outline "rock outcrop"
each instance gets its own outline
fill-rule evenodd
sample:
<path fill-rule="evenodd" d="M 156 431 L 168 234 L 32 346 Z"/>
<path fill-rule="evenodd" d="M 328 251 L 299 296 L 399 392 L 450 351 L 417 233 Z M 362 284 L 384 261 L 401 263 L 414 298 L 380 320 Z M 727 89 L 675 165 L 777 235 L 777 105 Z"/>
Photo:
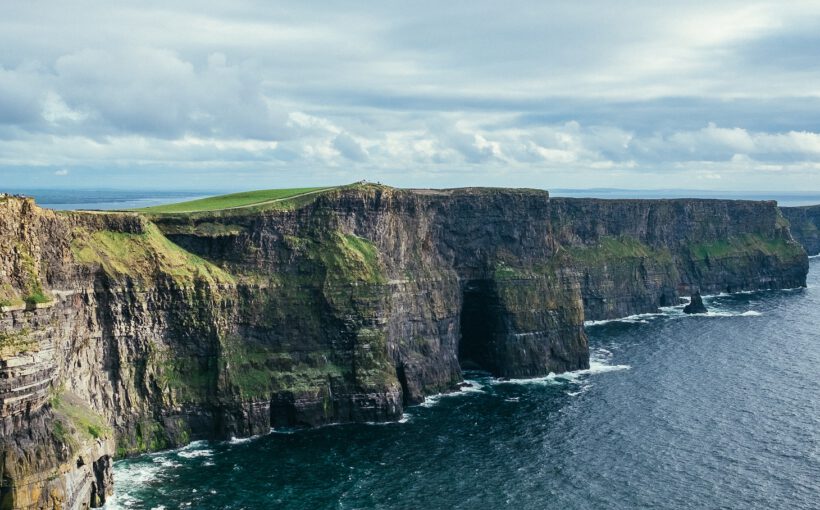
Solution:
<path fill-rule="evenodd" d="M 695 293 L 691 295 L 690 302 L 683 308 L 683 312 L 687 314 L 703 314 L 708 313 L 708 309 L 706 307 L 703 302 L 702 297 L 699 291 L 695 291 Z"/>
<path fill-rule="evenodd" d="M 820 254 L 820 205 L 796 207 L 781 207 L 782 214 L 790 223 L 790 228 L 793 235 L 796 240 L 801 243 L 809 255 L 816 255 Z"/>
<path fill-rule="evenodd" d="M 698 288 L 713 292 L 804 286 L 808 262 L 774 203 L 694 200 L 634 201 L 551 199 L 544 191 L 487 189 L 401 190 L 377 186 L 351 186 L 268 207 L 148 217 L 129 213 L 60 213 L 38 208 L 30 199 L 0 199 L 0 439 L 2 445 L 1 508 L 80 508 L 99 505 L 111 491 L 111 458 L 182 445 L 194 439 L 238 437 L 267 432 L 271 427 L 398 419 L 404 406 L 422 401 L 426 395 L 457 388 L 464 367 L 478 367 L 501 377 L 528 377 L 589 367 L 583 321 L 657 310 Z"/>

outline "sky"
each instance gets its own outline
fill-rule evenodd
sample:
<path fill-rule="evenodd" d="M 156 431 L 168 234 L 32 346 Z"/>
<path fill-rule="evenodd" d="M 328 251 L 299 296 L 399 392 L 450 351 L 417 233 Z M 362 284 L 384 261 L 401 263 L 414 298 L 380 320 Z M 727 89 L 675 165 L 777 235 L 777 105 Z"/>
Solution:
<path fill-rule="evenodd" d="M 345 2 L 158 1 L 3 0 L 0 18 L 0 188 L 246 189 L 338 184 L 366 179 L 404 187 L 506 186 L 546 188 L 590 188 L 820 191 L 820 1 L 781 1 L 486 1 L 482 0 Z"/>

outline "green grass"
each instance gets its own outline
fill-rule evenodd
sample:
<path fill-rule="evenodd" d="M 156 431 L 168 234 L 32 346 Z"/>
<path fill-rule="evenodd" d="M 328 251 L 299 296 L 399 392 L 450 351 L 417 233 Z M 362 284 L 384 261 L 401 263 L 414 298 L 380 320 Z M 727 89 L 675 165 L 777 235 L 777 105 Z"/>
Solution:
<path fill-rule="evenodd" d="M 177 213 L 206 212 L 263 205 L 268 202 L 277 201 L 283 201 L 310 193 L 333 189 L 332 187 L 313 187 L 307 188 L 260 190 L 223 195 L 190 201 L 138 209 L 139 212 L 162 214 Z"/>
<path fill-rule="evenodd" d="M 666 262 L 671 262 L 671 254 L 664 250 L 655 250 L 630 236 L 622 236 L 618 237 L 602 237 L 596 245 L 588 246 L 570 246 L 565 249 L 575 261 L 587 264 L 598 264 L 621 259 L 636 259 L 651 258 Z"/>
<path fill-rule="evenodd" d="M 24 328 L 18 331 L 0 331 L 0 358 L 12 357 L 22 352 L 33 352 L 39 350 L 39 343 L 31 336 L 31 332 L 28 328 Z"/>
<path fill-rule="evenodd" d="M 55 414 L 53 433 L 60 441 L 77 446 L 77 439 L 82 441 L 110 436 L 113 432 L 101 416 L 92 410 L 80 399 L 72 394 L 59 391 L 51 398 L 51 405 Z"/>
<path fill-rule="evenodd" d="M 179 281 L 191 282 L 197 278 L 201 278 L 210 282 L 232 282 L 233 278 L 220 268 L 203 259 L 184 250 L 167 239 L 154 224 L 148 223 L 143 234 L 136 234 L 108 231 L 80 232 L 71 245 L 75 260 L 81 263 L 101 265 L 104 271 L 112 276 L 127 275 L 138 277 L 152 276 L 158 272 L 166 274 Z"/>
<path fill-rule="evenodd" d="M 376 284 L 385 282 L 378 256 L 378 250 L 369 240 L 352 235 L 337 232 L 328 239 L 320 243 L 312 243 L 313 258 L 320 260 L 327 270 L 327 282 L 332 284 L 347 283 L 357 281 Z"/>
<path fill-rule="evenodd" d="M 51 301 L 50 297 L 47 296 L 41 288 L 32 294 L 26 297 L 24 300 L 26 304 L 33 305 L 47 303 Z"/>
<path fill-rule="evenodd" d="M 503 260 L 497 262 L 494 268 L 494 278 L 497 280 L 511 280 L 527 278 L 527 273 L 520 269 L 510 266 Z"/>
<path fill-rule="evenodd" d="M 706 243 L 697 243 L 690 246 L 692 257 L 697 260 L 712 259 L 717 259 L 742 255 L 755 252 L 785 260 L 802 256 L 803 251 L 798 243 L 790 243 L 785 240 L 777 239 L 768 239 L 756 234 L 748 234 L 740 237 L 733 237 L 728 239 Z"/>

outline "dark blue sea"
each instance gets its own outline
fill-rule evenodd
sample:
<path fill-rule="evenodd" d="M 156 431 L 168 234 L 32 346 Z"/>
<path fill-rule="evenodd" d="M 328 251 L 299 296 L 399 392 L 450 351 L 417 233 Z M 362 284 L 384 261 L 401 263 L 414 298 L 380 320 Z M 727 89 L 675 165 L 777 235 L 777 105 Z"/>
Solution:
<path fill-rule="evenodd" d="M 408 409 L 401 423 L 346 425 L 299 431 L 281 430 L 262 437 L 215 443 L 197 442 L 183 448 L 115 463 L 116 497 L 106 508 L 289 509 L 634 509 L 638 508 L 703 509 L 814 509 L 820 508 L 820 260 L 812 259 L 809 288 L 707 297 L 708 316 L 685 316 L 678 307 L 666 309 L 661 313 L 587 325 L 592 351 L 591 370 L 524 381 L 498 381 L 478 372 L 469 374 L 474 386 L 456 394 L 431 398 L 425 404 Z"/>

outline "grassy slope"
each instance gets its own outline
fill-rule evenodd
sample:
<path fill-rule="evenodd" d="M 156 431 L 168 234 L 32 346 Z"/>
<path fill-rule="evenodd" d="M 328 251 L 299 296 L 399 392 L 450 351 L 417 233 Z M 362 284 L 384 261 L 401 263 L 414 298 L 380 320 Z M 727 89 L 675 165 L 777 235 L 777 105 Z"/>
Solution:
<path fill-rule="evenodd" d="M 197 200 L 138 209 L 139 212 L 154 213 L 180 213 L 213 211 L 259 205 L 269 202 L 294 198 L 305 194 L 318 192 L 329 188 L 315 187 L 317 188 L 304 188 L 261 190 L 237 193 L 206 198 Z"/>
<path fill-rule="evenodd" d="M 164 236 L 155 225 L 149 223 L 144 234 L 135 234 L 107 231 L 90 232 L 79 230 L 71 246 L 76 261 L 81 263 L 98 264 L 111 276 L 128 275 L 138 277 L 150 276 L 158 272 L 166 274 L 180 281 L 191 282 L 198 278 L 213 282 L 231 282 L 232 277 L 216 266 L 186 251 L 173 243 Z"/>

